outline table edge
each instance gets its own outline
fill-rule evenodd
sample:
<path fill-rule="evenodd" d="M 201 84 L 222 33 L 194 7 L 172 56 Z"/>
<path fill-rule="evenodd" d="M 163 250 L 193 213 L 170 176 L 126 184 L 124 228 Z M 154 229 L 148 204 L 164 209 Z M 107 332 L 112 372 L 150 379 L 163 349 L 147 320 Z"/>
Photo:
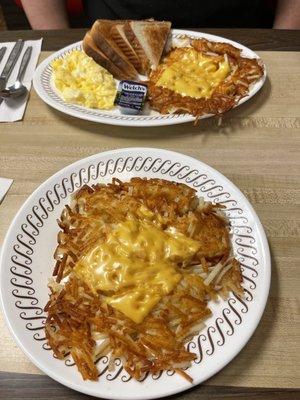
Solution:
<path fill-rule="evenodd" d="M 243 44 L 255 50 L 276 51 L 300 51 L 300 30 L 284 30 L 262 29 L 245 29 L 211 28 L 207 29 L 195 28 L 189 28 L 193 30 L 213 34 L 225 37 Z M 13 41 L 22 38 L 26 40 L 44 38 L 42 49 L 44 51 L 54 51 L 73 43 L 82 39 L 87 29 L 71 29 L 67 30 L 47 30 L 49 31 L 40 30 L 0 31 L 0 42 Z"/>
<path fill-rule="evenodd" d="M 8 399 L 29 398 L 33 400 L 40 399 L 43 393 L 43 399 L 46 393 L 48 399 L 56 399 L 58 395 L 65 400 L 74 398 L 76 392 L 76 400 L 84 400 L 92 397 L 74 391 L 69 388 L 64 386 L 45 375 L 4 372 L 0 372 L 0 399 Z M 246 400 L 256 399 L 261 396 L 265 400 L 294 400 L 300 392 L 299 388 L 244 387 L 212 385 L 202 384 L 192 388 L 184 392 L 184 399 L 188 399 L 207 400 L 207 396 L 214 395 L 214 399 L 230 400 L 234 397 L 240 400 L 248 399 Z M 175 400 L 183 395 L 179 393 L 174 395 L 165 398 Z"/>

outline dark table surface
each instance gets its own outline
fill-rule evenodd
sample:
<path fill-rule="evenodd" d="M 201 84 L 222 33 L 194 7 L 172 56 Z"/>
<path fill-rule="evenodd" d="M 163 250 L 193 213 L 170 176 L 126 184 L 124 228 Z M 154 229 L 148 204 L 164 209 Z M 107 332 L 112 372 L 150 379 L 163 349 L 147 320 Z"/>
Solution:
<path fill-rule="evenodd" d="M 91 397 L 76 392 L 63 386 L 45 375 L 36 375 L 20 373 L 16 373 L 0 372 L 0 399 L 58 399 L 62 400 L 69 399 L 87 399 Z M 193 29 L 200 31 L 222 36 L 239 42 L 255 50 L 284 51 L 300 51 L 300 31 L 253 29 Z M 210 386 L 205 383 L 183 393 L 168 397 L 170 399 L 190 400 L 219 399 L 258 399 L 295 400 L 300 398 L 300 391 L 296 389 L 276 388 L 264 388 L 221 386 Z M 64 31 L 6 31 L 0 32 L 0 42 L 13 41 L 22 38 L 26 40 L 44 37 L 42 51 L 53 51 L 75 42 L 81 40 L 85 32 L 82 28 Z"/>
<path fill-rule="evenodd" d="M 194 30 L 222 36 L 239 42 L 255 50 L 286 51 L 300 51 L 300 31 L 292 30 L 280 30 L 258 29 L 200 29 L 190 28 Z M 38 39 L 44 37 L 42 50 L 46 51 L 57 50 L 69 44 L 73 43 L 82 39 L 87 29 L 71 29 L 69 30 L 47 31 L 0 31 L 0 41 L 8 41 L 17 40 L 18 38 L 29 39 Z"/>

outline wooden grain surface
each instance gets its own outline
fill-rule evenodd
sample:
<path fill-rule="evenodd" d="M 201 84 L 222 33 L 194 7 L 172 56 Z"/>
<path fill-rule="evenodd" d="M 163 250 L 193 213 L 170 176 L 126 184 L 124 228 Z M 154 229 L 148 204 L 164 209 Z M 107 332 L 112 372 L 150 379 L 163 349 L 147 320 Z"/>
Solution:
<path fill-rule="evenodd" d="M 191 27 L 190 29 L 222 36 L 239 42 L 255 50 L 286 51 L 300 51 L 300 30 L 282 30 L 260 29 L 209 29 L 193 28 Z M 40 37 L 44 37 L 43 48 L 44 51 L 53 50 L 58 50 L 65 46 L 80 40 L 81 41 L 87 29 L 72 29 L 68 30 L 33 31 L 29 30 L 10 31 L 2 32 L 0 38 L 2 42 L 16 40 L 20 38 L 27 39 L 39 39 Z"/>
<path fill-rule="evenodd" d="M 33 400 L 52 400 L 56 399 L 63 400 L 87 400 L 95 398 L 74 391 L 57 383 L 46 376 L 42 376 L 27 374 L 13 374 L 0 372 L 0 400 L 8 400 L 6 399 L 14 400 L 24 399 Z M 259 388 L 257 387 L 249 389 L 249 387 L 213 386 L 201 385 L 196 388 L 192 388 L 180 394 L 167 397 L 166 400 L 231 400 L 235 399 L 240 400 L 298 400 L 300 392 L 296 389 L 272 388 Z"/>
<path fill-rule="evenodd" d="M 14 183 L 0 208 L 0 245 L 15 213 L 30 193 L 43 181 L 61 168 L 79 159 L 105 150 L 124 147 L 137 146 L 166 148 L 193 156 L 217 169 L 235 183 L 252 203 L 265 228 L 272 253 L 272 279 L 270 295 L 264 315 L 255 333 L 241 353 L 225 368 L 207 382 L 205 386 L 223 387 L 224 395 L 231 392 L 232 397 L 243 398 L 244 388 L 273 388 L 274 393 L 260 389 L 248 393 L 254 394 L 265 393 L 265 398 L 296 399 L 295 390 L 281 391 L 274 388 L 285 388 L 296 389 L 300 387 L 299 338 L 300 326 L 299 321 L 300 207 L 300 108 L 300 79 L 299 74 L 300 52 L 277 52 L 261 51 L 260 55 L 267 64 L 268 78 L 264 87 L 253 99 L 227 114 L 220 127 L 215 119 L 203 120 L 198 127 L 188 124 L 167 127 L 147 128 L 126 128 L 97 124 L 72 118 L 55 111 L 42 102 L 32 90 L 25 117 L 23 122 L 0 124 L 0 176 L 14 178 Z M 7 372 L 31 373 L 36 374 L 40 373 L 15 345 L 0 317 L 0 370 Z M 22 398 L 22 379 L 27 382 L 24 388 L 27 398 L 36 398 L 32 395 L 32 386 L 37 378 L 29 374 L 27 380 L 21 375 L 1 374 L 0 381 L 4 391 L 0 391 L 2 398 Z M 193 392 L 190 398 L 218 398 L 219 392 L 201 387 Z M 53 393 L 61 393 L 62 398 L 84 398 L 69 395 L 50 388 L 49 398 L 54 398 Z M 40 381 L 52 385 L 45 376 Z M 202 397 L 203 391 L 207 390 L 206 397 Z M 42 58 L 50 54 L 43 53 Z M 17 386 L 14 390 L 14 378 Z M 186 395 L 177 395 L 183 399 Z"/>

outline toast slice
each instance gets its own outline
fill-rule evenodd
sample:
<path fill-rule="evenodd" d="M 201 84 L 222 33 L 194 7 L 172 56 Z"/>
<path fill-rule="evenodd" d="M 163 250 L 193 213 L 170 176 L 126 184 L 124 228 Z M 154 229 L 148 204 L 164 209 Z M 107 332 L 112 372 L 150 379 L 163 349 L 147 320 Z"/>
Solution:
<path fill-rule="evenodd" d="M 94 59 L 94 61 L 110 72 L 115 78 L 120 80 L 127 79 L 127 75 L 120 69 L 98 48 L 94 42 L 91 34 L 89 30 L 85 36 L 82 44 L 84 52 L 89 56 Z"/>
<path fill-rule="evenodd" d="M 146 73 L 151 68 L 156 68 L 159 62 L 171 28 L 171 22 L 165 21 L 142 20 L 140 21 L 130 21 L 126 22 L 124 30 L 128 40 L 143 63 L 146 67 Z"/>
<path fill-rule="evenodd" d="M 150 70 L 150 61 L 147 56 L 138 38 L 135 34 L 134 30 L 132 27 L 132 25 L 134 21 L 126 21 L 124 25 L 123 30 L 127 39 L 130 43 L 131 45 L 138 57 L 141 65 L 140 71 L 139 72 L 144 75 L 148 75 L 147 74 Z"/>
<path fill-rule="evenodd" d="M 111 30 L 111 34 L 113 39 L 117 45 L 126 56 L 127 58 L 139 73 L 143 74 L 143 66 L 141 61 L 136 53 L 134 49 L 128 40 L 125 33 L 125 26 L 126 22 L 124 21 L 120 21 L 120 23 L 116 23 L 112 25 Z"/>
<path fill-rule="evenodd" d="M 121 70 L 123 71 L 126 76 L 126 79 L 136 79 L 138 75 L 137 71 L 118 46 L 113 39 L 111 35 L 111 29 L 113 21 L 105 20 L 96 20 L 91 29 L 91 35 L 95 44 L 107 57 L 109 59 Z"/>

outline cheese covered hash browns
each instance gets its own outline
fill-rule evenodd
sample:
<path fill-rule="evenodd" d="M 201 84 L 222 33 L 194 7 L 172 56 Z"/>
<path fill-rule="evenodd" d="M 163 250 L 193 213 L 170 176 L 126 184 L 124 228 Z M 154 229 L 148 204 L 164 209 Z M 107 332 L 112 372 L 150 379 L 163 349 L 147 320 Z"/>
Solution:
<path fill-rule="evenodd" d="M 217 42 L 211 42 L 205 39 L 196 39 L 190 41 L 191 47 L 174 48 L 168 53 L 156 70 L 151 73 L 148 86 L 149 99 L 151 107 L 163 114 L 174 113 L 189 113 L 198 118 L 207 114 L 222 114 L 235 106 L 241 98 L 245 97 L 249 92 L 249 87 L 263 76 L 264 70 L 259 60 L 246 58 L 241 56 L 241 50 L 236 48 L 230 44 Z M 184 95 L 159 84 L 158 82 L 164 71 L 173 64 L 184 59 L 185 55 L 191 48 L 210 58 L 216 65 L 223 60 L 229 61 L 230 70 L 229 75 L 215 87 L 210 97 L 201 97 L 197 98 Z M 185 80 L 185 76 L 179 78 Z M 198 83 L 194 82 L 195 86 Z"/>
<path fill-rule="evenodd" d="M 110 184 L 85 185 L 74 195 L 70 206 L 66 206 L 58 222 L 61 229 L 58 235 L 58 245 L 55 253 L 56 265 L 53 273 L 54 278 L 49 285 L 51 291 L 49 300 L 45 308 L 47 315 L 45 328 L 47 340 L 57 358 L 63 359 L 70 354 L 84 379 L 98 380 L 97 360 L 106 355 L 110 358 L 110 368 L 113 368 L 115 358 L 121 359 L 124 368 L 132 378 L 140 380 L 148 373 L 157 373 L 162 370 L 172 369 L 187 379 L 192 380 L 184 370 L 197 357 L 184 347 L 188 340 L 203 328 L 205 319 L 212 314 L 207 303 L 219 295 L 226 299 L 230 290 L 243 296 L 241 271 L 238 261 L 233 258 L 229 235 L 228 223 L 223 213 L 221 205 L 208 203 L 196 197 L 196 191 L 183 184 L 157 179 L 132 178 L 128 183 L 114 178 Z M 149 223 L 166 232 L 172 231 L 181 237 L 193 239 L 197 245 L 197 251 L 188 259 L 174 258 L 172 262 L 181 278 L 172 291 L 166 295 L 158 302 L 140 323 L 136 323 L 106 301 L 108 293 L 102 290 L 93 291 L 88 282 L 82 280 L 76 273 L 76 264 L 99 243 L 105 244 L 111 228 L 127 220 L 130 216 L 142 220 L 146 218 Z M 143 254 L 136 254 L 145 269 L 147 265 Z"/>

